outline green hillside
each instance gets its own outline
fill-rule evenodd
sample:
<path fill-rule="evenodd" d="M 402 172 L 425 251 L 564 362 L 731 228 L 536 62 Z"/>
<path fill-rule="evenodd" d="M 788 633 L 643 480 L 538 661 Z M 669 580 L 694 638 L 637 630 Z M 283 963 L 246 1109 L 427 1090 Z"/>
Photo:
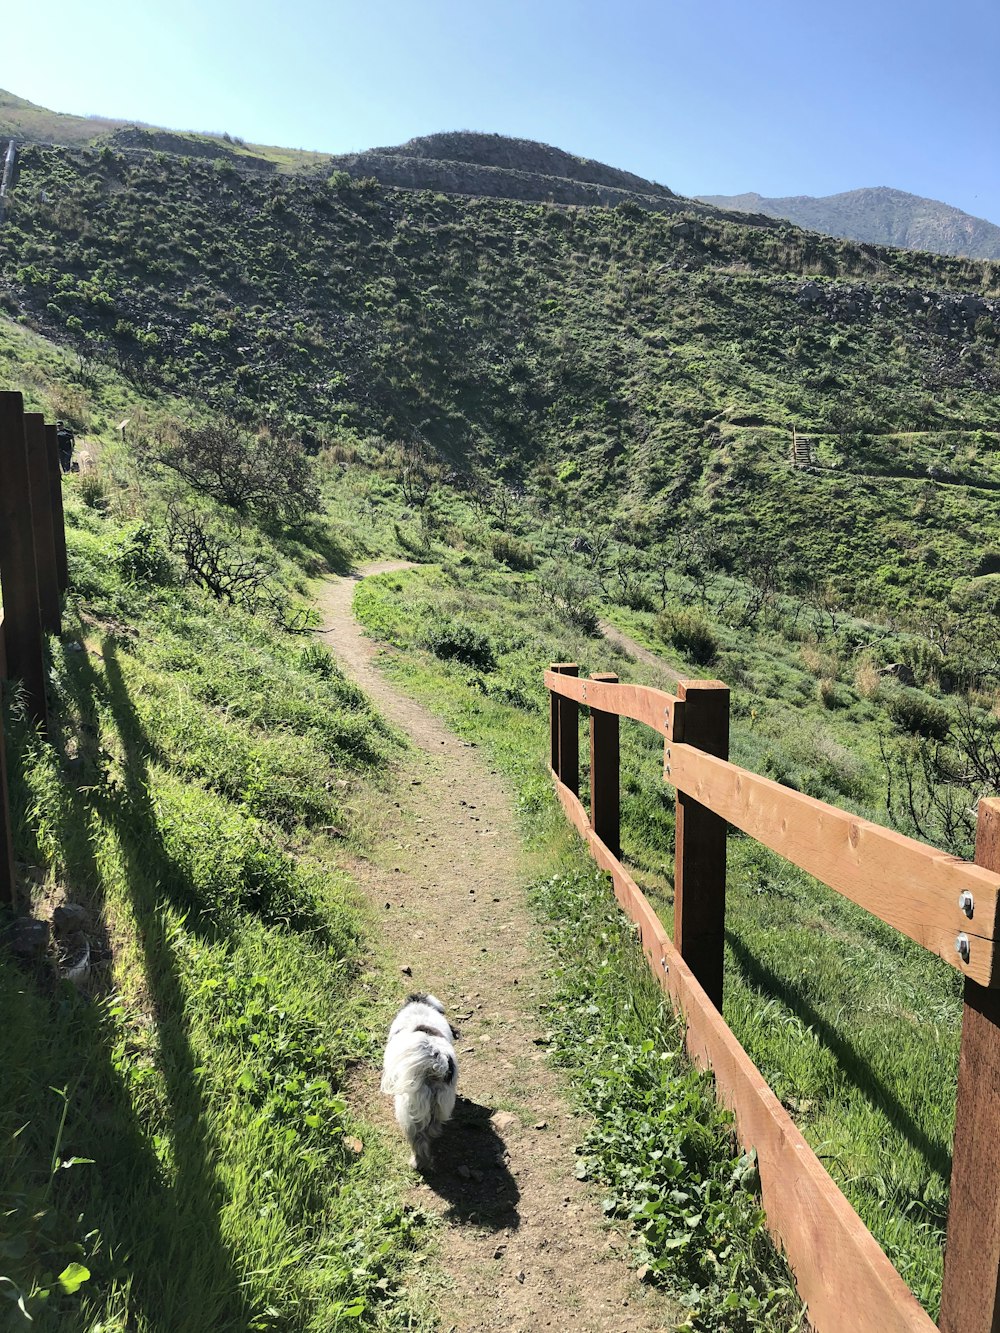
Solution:
<path fill-rule="evenodd" d="M 98 830 L 107 859 L 94 869 L 136 951 L 149 930 L 164 1011 L 187 1015 L 164 1072 L 123 1056 L 122 1122 L 155 1136 L 174 1109 L 170 1082 L 197 1060 L 209 1107 L 181 1105 L 204 1129 L 181 1166 L 197 1225 L 182 1236 L 185 1259 L 221 1221 L 227 1245 L 208 1250 L 199 1283 L 212 1317 L 241 1291 L 265 1327 L 320 1327 L 332 1298 L 348 1321 L 358 1292 L 369 1327 L 408 1326 L 398 1280 L 412 1224 L 380 1184 L 324 1138 L 315 1174 L 281 1194 L 272 1231 L 245 1155 L 235 1076 L 257 1087 L 278 1074 L 236 1040 L 215 1050 L 213 1022 L 230 1035 L 240 976 L 269 994 L 303 959 L 317 986 L 293 997 L 303 1067 L 330 1036 L 330 1124 L 346 1129 L 339 1077 L 372 1028 L 358 973 L 365 932 L 341 883 L 314 878 L 343 822 L 351 848 L 363 847 L 364 800 L 394 742 L 329 660 L 300 645 L 308 578 L 366 556 L 409 555 L 427 567 L 366 584 L 355 603 L 370 635 L 391 648 L 387 669 L 490 757 L 514 789 L 534 851 L 545 863 L 534 899 L 565 939 L 585 916 L 588 967 L 560 980 L 552 1002 L 553 1044 L 595 1122 L 580 1165 L 620 1219 L 643 1217 L 642 1263 L 691 1299 L 691 1328 L 723 1330 L 796 1326 L 755 1216 L 733 1244 L 734 1163 L 693 1129 L 688 1161 L 705 1161 L 706 1210 L 636 1173 L 634 1144 L 676 1133 L 659 1090 L 673 1055 L 629 1029 L 657 1003 L 622 966 L 624 996 L 602 991 L 610 920 L 600 881 L 586 872 L 550 796 L 541 666 L 556 659 L 662 684 L 656 668 L 616 653 L 599 622 L 613 621 L 686 673 L 719 676 L 733 688 L 733 757 L 755 771 L 968 856 L 978 795 L 1000 789 L 1000 535 L 1000 265 L 828 239 L 769 218 L 741 221 L 663 194 L 595 207 L 387 186 L 338 166 L 291 172 L 241 143 L 132 129 L 98 147 L 25 146 L 0 240 L 0 369 L 44 411 L 67 418 L 99 459 L 91 475 L 72 480 L 75 612 L 88 663 L 59 648 L 58 699 L 73 718 L 96 696 L 105 755 L 85 753 L 89 795 L 62 805 L 56 763 L 42 746 L 18 773 L 25 858 L 58 865 L 61 819 Z M 960 977 L 745 839 L 731 840 L 726 1017 L 928 1311 L 937 1310 L 953 1119 Z M 156 1327 L 148 1273 L 170 1212 L 142 1234 L 140 1172 L 124 1219 L 97 1185 L 80 1184 L 111 1252 L 94 1254 L 110 1327 Z M 671 917 L 673 808 L 654 736 L 624 741 L 623 817 L 629 860 L 666 921 Z M 232 607 L 191 555 L 190 510 L 233 563 L 247 550 L 261 579 Z M 118 842 L 135 859 L 138 833 L 154 838 L 158 856 L 141 897 L 128 904 Z M 21 1107 L 68 1080 L 59 1043 L 15 1088 Z M 136 982 L 137 1006 L 86 1037 L 99 1060 L 142 1026 L 145 996 Z M 207 1167 L 219 1143 L 239 1207 L 217 1210 Z M 36 1175 L 58 1124 L 57 1105 L 26 1144 Z M 202 857 L 184 839 L 185 802 L 213 833 Z M 247 872 L 237 853 L 266 875 L 264 902 L 239 898 Z M 351 1209 L 376 1219 L 352 1269 Z M 602 1050 L 629 1061 L 629 1078 L 589 1053 L 599 1008 Z M 466 162 L 520 180 L 501 140 L 496 163 Z M 222 892 L 225 934 L 199 932 Z M 279 1131 L 306 1085 L 297 1085 L 274 1111 Z M 365 1024 L 334 1023 L 337 1003 L 357 1005 Z M 539 144 L 534 166 L 574 167 Z M 358 828 L 337 792 L 359 792 Z M 219 638 L 239 671 L 220 679 Z M 478 154 L 460 135 L 439 151 Z M 318 915 L 299 923 L 288 893 Z M 54 1028 L 39 1000 L 33 1029 Z"/>
<path fill-rule="evenodd" d="M 1000 393 L 998 267 L 834 241 L 773 224 L 761 228 L 719 218 L 650 214 L 632 205 L 588 210 L 390 190 L 335 174 L 327 180 L 242 174 L 229 161 L 31 148 L 22 153 L 9 219 L 0 236 L 3 306 L 88 354 L 111 357 L 139 383 L 166 391 L 191 387 L 220 409 L 289 423 L 314 445 L 348 434 L 396 440 L 472 480 L 484 469 L 537 492 L 552 508 L 636 526 L 644 546 L 662 539 L 692 513 L 709 514 L 731 548 L 753 540 L 782 551 L 802 579 L 831 578 L 856 605 L 904 605 L 913 591 L 943 596 L 991 541 Z M 817 440 L 812 470 L 790 468 L 791 427 Z"/>

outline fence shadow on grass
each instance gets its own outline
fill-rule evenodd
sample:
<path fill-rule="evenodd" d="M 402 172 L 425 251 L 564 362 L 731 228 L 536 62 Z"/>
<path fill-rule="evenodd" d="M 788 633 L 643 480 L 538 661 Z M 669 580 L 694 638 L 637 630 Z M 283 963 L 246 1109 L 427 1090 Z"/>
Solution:
<path fill-rule="evenodd" d="M 104 875 L 94 850 L 94 813 L 117 845 L 122 877 L 129 891 L 154 1037 L 148 1057 L 160 1070 L 164 1086 L 163 1131 L 169 1142 L 169 1167 L 164 1167 L 150 1133 L 140 1124 L 132 1099 L 148 1095 L 134 1080 L 137 1051 L 127 1052 L 134 1069 L 131 1083 L 119 1072 L 124 1059 L 116 1029 L 97 1009 L 76 998 L 53 997 L 52 1008 L 75 1004 L 90 1011 L 79 1027 L 81 1045 L 54 1054 L 55 1064 L 71 1064 L 64 1081 L 81 1083 L 87 1094 L 72 1110 L 67 1148 L 77 1155 L 94 1158 L 97 1165 L 75 1174 L 88 1224 L 97 1225 L 110 1258 L 108 1270 L 95 1272 L 94 1288 L 113 1280 L 128 1288 L 128 1306 L 133 1319 L 141 1314 L 153 1326 L 191 1333 L 205 1329 L 245 1330 L 251 1317 L 236 1266 L 220 1230 L 222 1198 L 213 1164 L 219 1148 L 212 1138 L 195 1054 L 185 1018 L 183 988 L 161 904 L 165 896 L 189 906 L 193 890 L 163 844 L 147 785 L 151 752 L 121 674 L 113 641 L 103 642 L 104 674 L 99 674 L 87 653 L 73 659 L 66 684 L 81 720 L 75 787 L 68 786 L 55 835 L 64 855 L 69 894 L 89 907 L 96 920 L 106 916 Z M 124 749 L 123 791 L 108 786 L 97 762 L 101 752 L 98 700 L 111 711 Z"/>
<path fill-rule="evenodd" d="M 880 1111 L 921 1156 L 929 1168 L 948 1181 L 952 1169 L 950 1145 L 931 1135 L 919 1124 L 908 1107 L 903 1104 L 892 1089 L 874 1071 L 866 1058 L 843 1032 L 835 1027 L 803 996 L 798 988 L 755 957 L 741 940 L 727 929 L 726 939 L 747 981 L 765 993 L 776 997 L 811 1029 L 836 1058 L 839 1068 L 872 1105 Z"/>

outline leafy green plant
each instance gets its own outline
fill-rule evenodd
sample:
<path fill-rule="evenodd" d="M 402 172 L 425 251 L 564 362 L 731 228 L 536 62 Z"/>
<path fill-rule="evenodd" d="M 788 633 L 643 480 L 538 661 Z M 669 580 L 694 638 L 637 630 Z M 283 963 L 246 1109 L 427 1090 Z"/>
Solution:
<path fill-rule="evenodd" d="M 714 659 L 718 651 L 719 645 L 717 637 L 709 623 L 696 611 L 682 608 L 665 610 L 657 619 L 656 628 L 660 637 L 699 665 L 706 665 Z"/>
<path fill-rule="evenodd" d="M 529 545 L 503 532 L 493 535 L 490 541 L 490 548 L 495 560 L 517 571 L 525 571 L 533 569 L 535 565 L 535 556 Z"/>
<path fill-rule="evenodd" d="M 944 740 L 948 735 L 951 728 L 951 715 L 945 705 L 915 690 L 901 688 L 885 698 L 885 708 L 892 721 L 903 730 L 929 739 Z"/>
<path fill-rule="evenodd" d="M 435 655 L 443 660 L 454 660 L 487 672 L 492 671 L 496 664 L 496 650 L 488 635 L 474 626 L 462 621 L 438 621 L 429 628 L 426 635 L 426 644 Z"/>

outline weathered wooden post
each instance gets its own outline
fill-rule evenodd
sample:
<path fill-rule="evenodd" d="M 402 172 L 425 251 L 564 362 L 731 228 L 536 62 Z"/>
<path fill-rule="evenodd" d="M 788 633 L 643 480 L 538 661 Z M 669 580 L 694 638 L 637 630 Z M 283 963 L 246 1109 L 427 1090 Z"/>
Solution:
<path fill-rule="evenodd" d="M 552 768 L 562 783 L 578 796 L 579 786 L 579 704 L 575 701 L 553 693 L 550 696 L 551 709 L 550 720 L 552 731 Z M 578 665 L 569 663 L 551 664 L 550 670 L 556 673 L 572 676 L 578 676 Z"/>
<path fill-rule="evenodd" d="M 713 1003 L 722 1011 L 726 873 L 726 821 L 694 799 L 678 791 L 676 802 L 674 927 L 674 943 Z M 684 701 L 684 742 L 718 758 L 729 759 L 729 688 L 721 682 L 692 680 L 678 683 L 678 697 Z"/>
<path fill-rule="evenodd" d="M 31 492 L 31 508 L 37 575 L 39 612 L 42 629 L 47 632 L 58 634 L 61 629 L 60 601 L 54 526 L 49 478 L 48 449 L 44 419 L 40 413 L 26 413 L 24 418 Z"/>
<path fill-rule="evenodd" d="M 939 1326 L 943 1333 L 1000 1333 L 1000 1093 L 1000 990 L 988 989 L 966 977 L 959 1062 L 950 1199 Z M 1000 798 L 983 798 L 978 807 L 975 863 L 1000 875 Z M 970 894 L 959 906 L 974 922 L 976 905 Z"/>
<path fill-rule="evenodd" d="M 59 454 L 57 426 L 46 424 L 45 428 L 47 451 L 50 508 L 52 516 L 58 592 L 65 592 L 68 586 L 68 568 L 62 488 L 62 470 Z"/>
<path fill-rule="evenodd" d="M 16 885 L 13 846 L 13 832 L 9 809 L 8 785 L 6 759 L 3 711 L 0 705 L 0 904 L 14 908 L 16 904 Z"/>
<path fill-rule="evenodd" d="M 25 689 L 30 717 L 44 726 L 46 721 L 45 678 L 29 474 L 22 395 L 16 392 L 0 391 L 0 584 L 3 596 L 5 648 L 8 678 L 22 681 Z"/>
<path fill-rule="evenodd" d="M 616 857 L 620 857 L 620 764 L 619 717 L 617 713 L 606 712 L 590 706 L 590 752 L 591 824 L 596 834 Z M 618 683 L 619 677 L 613 673 L 593 673 L 591 679 L 598 682 Z"/>

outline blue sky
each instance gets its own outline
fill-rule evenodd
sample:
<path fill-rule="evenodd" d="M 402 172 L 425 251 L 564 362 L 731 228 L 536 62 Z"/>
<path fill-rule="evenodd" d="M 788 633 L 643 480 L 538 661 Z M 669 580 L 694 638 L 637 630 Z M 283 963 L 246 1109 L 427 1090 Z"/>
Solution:
<path fill-rule="evenodd" d="M 35 0 L 6 16 L 0 86 L 57 110 L 138 119 L 175 128 L 228 131 L 254 141 L 338 152 L 389 144 L 440 129 L 477 129 L 535 138 L 652 178 L 682 193 L 826 194 L 862 186 L 887 185 L 934 197 L 1000 224 L 1000 0 L 842 0 L 599 0 L 370 0 L 366 3 L 254 0 Z"/>

